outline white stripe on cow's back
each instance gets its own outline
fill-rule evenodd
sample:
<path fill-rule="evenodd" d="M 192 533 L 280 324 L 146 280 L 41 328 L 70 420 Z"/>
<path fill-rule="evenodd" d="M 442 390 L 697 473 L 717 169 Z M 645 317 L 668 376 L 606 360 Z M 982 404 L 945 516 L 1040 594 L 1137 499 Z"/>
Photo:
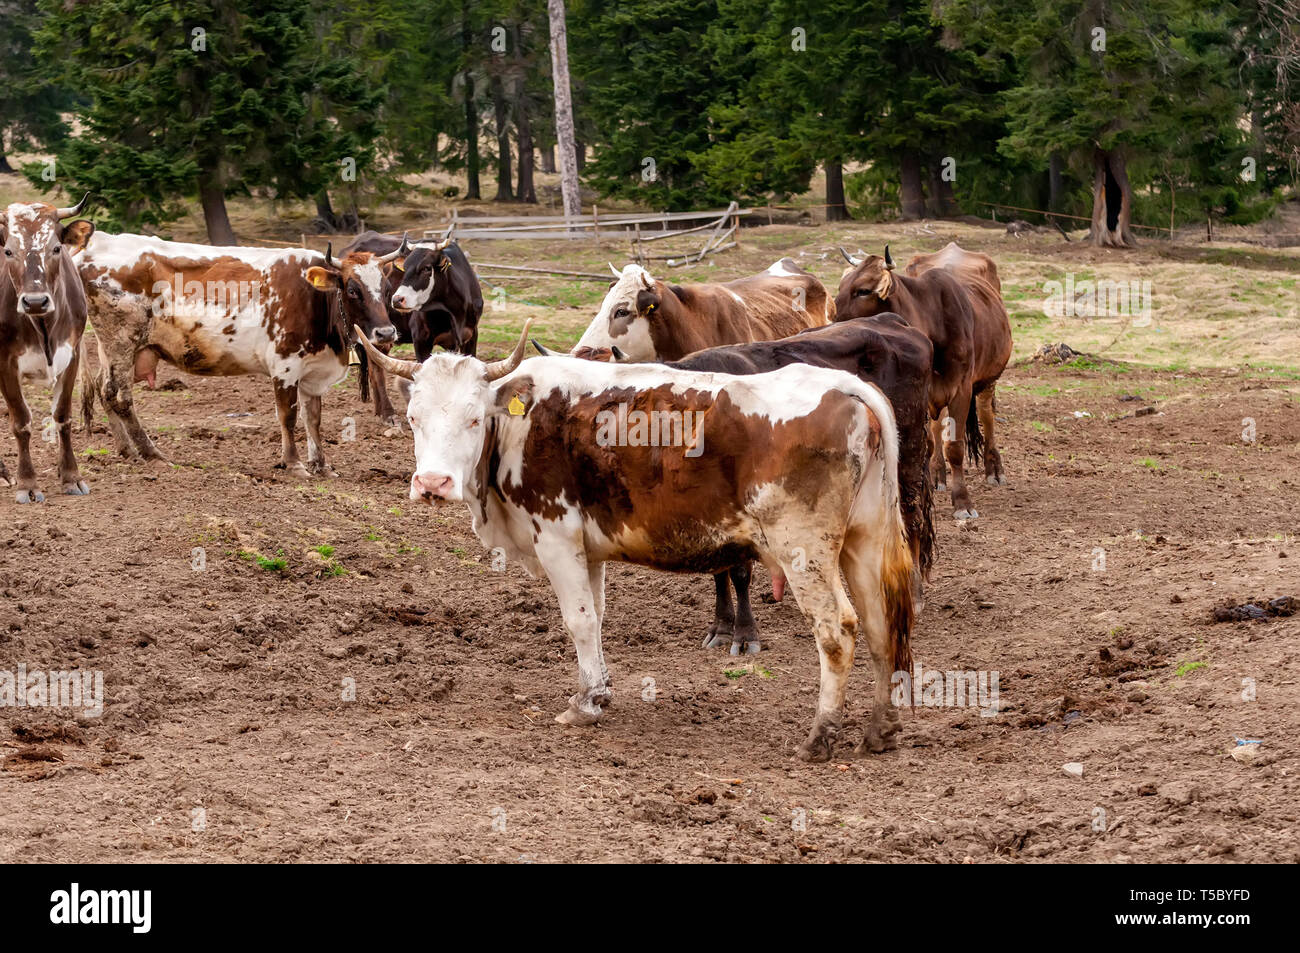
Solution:
<path fill-rule="evenodd" d="M 312 264 L 324 263 L 324 255 L 307 248 L 264 248 L 253 246 L 219 246 L 174 242 L 147 235 L 96 231 L 91 237 L 86 247 L 75 256 L 74 260 L 78 266 L 93 265 L 107 269 L 128 268 L 136 264 L 143 254 L 152 253 L 160 257 L 197 261 L 213 261 L 224 258 L 231 258 L 263 270 L 281 262 Z"/>
<path fill-rule="evenodd" d="M 506 390 L 515 376 L 526 375 L 534 381 L 534 400 L 558 390 L 566 399 L 573 400 L 614 388 L 632 388 L 639 391 L 668 386 L 679 396 L 691 390 L 707 392 L 715 397 L 725 388 L 730 399 L 742 413 L 763 418 L 772 423 L 781 423 L 807 416 L 818 406 L 827 391 L 833 389 L 862 398 L 874 412 L 885 398 L 848 372 L 793 363 L 774 371 L 752 375 L 737 375 L 676 369 L 656 364 L 619 364 L 589 361 L 563 356 L 527 359 L 518 369 L 495 384 L 498 389 Z"/>

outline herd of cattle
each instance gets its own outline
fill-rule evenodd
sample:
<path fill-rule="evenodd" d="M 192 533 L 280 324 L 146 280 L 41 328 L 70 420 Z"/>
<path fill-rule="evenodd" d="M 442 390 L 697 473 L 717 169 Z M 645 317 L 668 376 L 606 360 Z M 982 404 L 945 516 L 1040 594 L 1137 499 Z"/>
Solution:
<path fill-rule="evenodd" d="M 365 233 L 340 252 L 180 244 L 147 236 L 101 233 L 80 215 L 84 201 L 68 209 L 36 203 L 10 204 L 0 224 L 7 280 L 0 280 L 0 381 L 19 455 L 16 482 L 0 458 L 0 477 L 23 503 L 43 501 L 30 451 L 31 417 L 21 386 L 30 377 L 50 384 L 63 493 L 87 495 L 71 440 L 73 383 L 80 379 L 86 430 L 98 397 L 120 454 L 164 460 L 133 408 L 132 385 L 143 380 L 153 387 L 159 359 L 198 375 L 266 375 L 273 383 L 282 437 L 281 466 L 298 476 L 332 475 L 320 433 L 322 395 L 346 376 L 354 348 L 361 365 L 362 393 L 382 419 L 397 421 L 385 381 L 391 374 L 402 383 L 415 452 L 410 499 L 464 501 L 483 543 L 550 580 L 576 647 L 580 686 L 557 721 L 578 726 L 596 722 L 613 695 L 601 645 L 605 561 L 625 561 L 669 571 L 709 573 L 715 578 L 717 608 L 704 644 L 747 653 L 760 650 L 749 594 L 753 561 L 767 565 L 777 599 L 788 586 L 814 629 L 822 677 L 815 721 L 797 754 L 808 760 L 827 760 L 839 727 L 860 623 L 875 671 L 874 709 L 859 752 L 891 748 L 899 719 L 890 697 L 892 673 L 911 668 L 910 633 L 934 556 L 933 491 L 950 485 L 954 519 L 976 518 L 963 464 L 982 460 L 988 485 L 1006 482 L 994 432 L 995 385 L 1011 354 L 1011 333 L 995 264 L 951 244 L 898 270 L 889 254 L 849 257 L 836 295 L 786 257 L 761 274 L 722 284 L 668 285 L 635 263 L 617 271 L 597 315 L 568 356 L 534 344 L 543 357 L 523 363 L 530 321 L 507 359 L 486 364 L 475 357 L 483 303 L 478 279 L 458 245 Z M 89 320 L 95 331 L 99 369 L 92 373 L 82 337 Z M 305 410 L 308 453 L 303 464 L 295 436 L 299 402 Z M 398 360 L 388 353 L 395 342 L 413 343 L 417 361 Z"/>

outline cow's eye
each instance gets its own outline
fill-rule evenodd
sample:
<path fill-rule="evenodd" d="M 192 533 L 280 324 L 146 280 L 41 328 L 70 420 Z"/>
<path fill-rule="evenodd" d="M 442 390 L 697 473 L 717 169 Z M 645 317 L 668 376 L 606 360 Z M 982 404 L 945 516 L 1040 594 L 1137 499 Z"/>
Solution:
<path fill-rule="evenodd" d="M 358 289 L 354 287 L 350 287 L 348 291 L 349 296 L 355 299 L 359 299 L 361 295 Z"/>
<path fill-rule="evenodd" d="M 872 292 L 870 289 L 860 288 L 855 290 L 854 297 L 866 297 L 871 296 Z"/>
<path fill-rule="evenodd" d="M 7 247 L 4 250 L 5 256 L 11 258 L 14 256 L 13 250 Z"/>
<path fill-rule="evenodd" d="M 625 308 L 620 308 L 615 311 L 615 318 L 623 318 L 629 316 L 629 311 Z"/>

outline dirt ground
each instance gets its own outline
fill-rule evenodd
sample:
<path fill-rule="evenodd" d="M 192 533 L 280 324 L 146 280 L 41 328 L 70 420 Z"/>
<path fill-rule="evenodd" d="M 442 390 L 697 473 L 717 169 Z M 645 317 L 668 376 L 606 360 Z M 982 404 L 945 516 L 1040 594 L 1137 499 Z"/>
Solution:
<path fill-rule="evenodd" d="M 409 503 L 410 436 L 385 431 L 347 383 L 324 403 L 337 480 L 298 484 L 277 471 L 278 431 L 266 380 L 201 380 L 165 370 L 160 391 L 136 390 L 142 413 L 175 465 L 160 471 L 117 459 L 105 430 L 78 440 L 93 495 L 22 507 L 0 500 L 0 668 L 102 670 L 103 717 L 74 719 L 67 710 L 0 708 L 0 861 L 1138 861 L 1299 862 L 1300 617 L 1214 623 L 1216 604 L 1300 594 L 1300 403 L 1295 382 L 1245 368 L 1160 373 L 1118 363 L 1094 370 L 1023 363 L 1006 371 L 999 404 L 1009 488 L 976 487 L 977 522 L 940 521 L 937 566 L 913 646 L 926 669 L 998 672 L 999 706 L 989 718 L 973 708 L 919 707 L 906 711 L 899 750 L 862 760 L 846 760 L 865 725 L 872 675 L 860 654 L 841 761 L 809 766 L 791 756 L 812 717 L 818 666 L 809 631 L 792 602 L 756 605 L 766 651 L 746 661 L 699 648 L 713 606 L 710 580 L 611 565 L 605 640 L 616 696 L 599 728 L 565 729 L 551 722 L 577 683 L 574 655 L 549 586 L 512 565 L 494 569 L 459 504 L 433 509 Z M 1263 741 L 1253 762 L 1233 760 L 1234 738 Z M 54 487 L 52 448 L 37 444 L 47 491 Z M 1243 418 L 1255 420 L 1256 442 L 1242 442 Z"/>

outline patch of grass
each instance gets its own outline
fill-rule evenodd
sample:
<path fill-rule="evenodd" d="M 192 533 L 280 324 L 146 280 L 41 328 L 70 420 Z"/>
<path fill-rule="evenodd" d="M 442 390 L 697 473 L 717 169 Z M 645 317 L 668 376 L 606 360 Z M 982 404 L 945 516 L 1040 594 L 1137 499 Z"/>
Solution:
<path fill-rule="evenodd" d="M 1138 461 L 1140 465 L 1150 470 L 1157 471 L 1161 469 L 1161 464 L 1153 458 L 1146 457 Z"/>
<path fill-rule="evenodd" d="M 253 563 L 265 571 L 276 572 L 285 570 L 289 563 L 282 550 L 277 551 L 276 555 L 272 557 L 265 556 L 250 550 L 241 550 L 237 553 L 240 558 Z"/>
<path fill-rule="evenodd" d="M 1183 677 L 1190 673 L 1207 667 L 1207 663 L 1200 661 L 1194 662 L 1185 662 L 1180 664 L 1174 671 L 1174 677 Z"/>
<path fill-rule="evenodd" d="M 314 547 L 313 550 L 323 557 L 327 558 L 332 556 L 336 548 L 329 544 L 321 544 L 321 545 Z"/>
<path fill-rule="evenodd" d="M 383 536 L 372 528 L 367 528 L 367 530 L 363 536 L 364 539 L 368 541 L 381 541 Z"/>
<path fill-rule="evenodd" d="M 397 551 L 399 554 L 410 555 L 420 555 L 424 552 L 422 548 L 414 546 L 403 540 L 398 546 Z"/>
<path fill-rule="evenodd" d="M 1030 426 L 1037 432 L 1043 433 L 1055 431 L 1051 425 L 1036 420 L 1030 422 Z"/>
<path fill-rule="evenodd" d="M 83 456 L 103 456 L 109 454 L 109 450 L 105 448 L 86 448 L 83 452 Z"/>

